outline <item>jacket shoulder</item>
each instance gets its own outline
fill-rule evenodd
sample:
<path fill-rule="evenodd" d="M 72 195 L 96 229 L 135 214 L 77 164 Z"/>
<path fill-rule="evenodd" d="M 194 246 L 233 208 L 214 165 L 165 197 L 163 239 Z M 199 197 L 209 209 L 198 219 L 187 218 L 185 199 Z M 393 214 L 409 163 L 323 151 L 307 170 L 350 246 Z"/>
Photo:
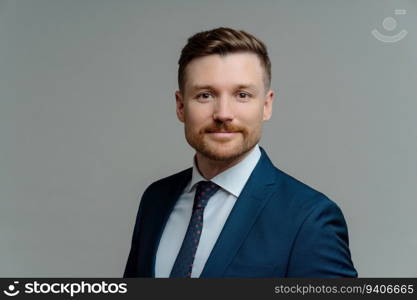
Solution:
<path fill-rule="evenodd" d="M 303 182 L 274 166 L 275 175 L 278 180 L 277 188 L 277 193 L 283 197 L 291 207 L 299 209 L 306 211 L 310 211 L 318 206 L 338 206 L 335 202 L 330 199 L 323 193 Z"/>
<path fill-rule="evenodd" d="M 154 182 L 149 185 L 146 189 L 144 193 L 147 193 L 152 192 L 156 190 L 164 190 L 168 188 L 175 187 L 188 180 L 191 179 L 192 172 L 192 168 L 188 168 L 188 169 L 183 170 L 172 175 L 165 177 Z"/>
<path fill-rule="evenodd" d="M 276 197 L 273 205 L 279 208 L 280 217 L 284 220 L 286 215 L 292 217 L 285 220 L 286 233 L 291 232 L 293 237 L 286 273 L 287 277 L 357 277 L 357 272 L 354 267 L 351 258 L 347 225 L 340 207 L 326 195 L 275 167 L 275 174 L 279 178 L 275 193 Z"/>

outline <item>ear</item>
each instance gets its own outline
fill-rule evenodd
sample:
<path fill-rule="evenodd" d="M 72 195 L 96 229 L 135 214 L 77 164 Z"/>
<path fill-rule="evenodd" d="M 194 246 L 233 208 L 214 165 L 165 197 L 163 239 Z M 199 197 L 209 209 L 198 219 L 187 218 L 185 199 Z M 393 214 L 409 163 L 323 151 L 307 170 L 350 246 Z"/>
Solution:
<path fill-rule="evenodd" d="M 175 93 L 176 103 L 176 113 L 179 120 L 179 121 L 184 122 L 184 99 L 182 94 L 180 91 L 176 91 Z"/>
<path fill-rule="evenodd" d="M 271 90 L 269 90 L 266 95 L 263 109 L 263 120 L 265 121 L 270 119 L 272 115 L 272 109 L 273 103 L 275 96 L 274 92 Z"/>

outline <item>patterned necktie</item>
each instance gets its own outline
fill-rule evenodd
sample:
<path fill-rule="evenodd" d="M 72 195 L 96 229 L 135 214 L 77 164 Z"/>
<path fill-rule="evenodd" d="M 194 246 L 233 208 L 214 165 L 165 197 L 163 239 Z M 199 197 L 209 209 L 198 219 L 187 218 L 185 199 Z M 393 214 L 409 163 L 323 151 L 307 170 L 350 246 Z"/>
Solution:
<path fill-rule="evenodd" d="M 203 225 L 203 213 L 209 199 L 219 188 L 219 186 L 209 181 L 200 181 L 197 185 L 192 214 L 183 242 L 170 274 L 170 277 L 191 277 L 191 275 L 194 259 L 200 238 Z"/>

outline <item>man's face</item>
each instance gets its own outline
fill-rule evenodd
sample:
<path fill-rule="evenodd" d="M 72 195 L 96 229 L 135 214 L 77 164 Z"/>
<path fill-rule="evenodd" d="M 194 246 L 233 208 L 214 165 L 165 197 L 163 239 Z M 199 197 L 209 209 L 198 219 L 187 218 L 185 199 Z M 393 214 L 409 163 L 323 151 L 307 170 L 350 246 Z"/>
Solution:
<path fill-rule="evenodd" d="M 179 120 L 185 124 L 185 136 L 189 144 L 200 154 L 211 160 L 222 161 L 231 161 L 242 156 L 255 146 L 260 140 L 263 121 L 267 120 L 271 117 L 272 111 L 273 92 L 270 90 L 266 92 L 264 82 L 264 70 L 259 59 L 255 54 L 245 52 L 228 54 L 225 56 L 211 55 L 193 59 L 186 67 L 185 82 L 183 92 L 176 91 L 176 109 Z"/>

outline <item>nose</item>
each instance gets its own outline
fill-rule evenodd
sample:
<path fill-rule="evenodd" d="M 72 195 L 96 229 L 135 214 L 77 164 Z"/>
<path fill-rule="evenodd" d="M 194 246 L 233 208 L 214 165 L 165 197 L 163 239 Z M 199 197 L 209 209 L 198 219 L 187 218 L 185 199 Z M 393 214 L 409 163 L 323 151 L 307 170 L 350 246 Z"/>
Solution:
<path fill-rule="evenodd" d="M 231 101 L 225 97 L 221 97 L 223 98 L 218 98 L 215 104 L 213 115 L 213 119 L 216 121 L 226 122 L 229 121 L 229 122 L 233 120 L 234 116 L 233 109 Z"/>

